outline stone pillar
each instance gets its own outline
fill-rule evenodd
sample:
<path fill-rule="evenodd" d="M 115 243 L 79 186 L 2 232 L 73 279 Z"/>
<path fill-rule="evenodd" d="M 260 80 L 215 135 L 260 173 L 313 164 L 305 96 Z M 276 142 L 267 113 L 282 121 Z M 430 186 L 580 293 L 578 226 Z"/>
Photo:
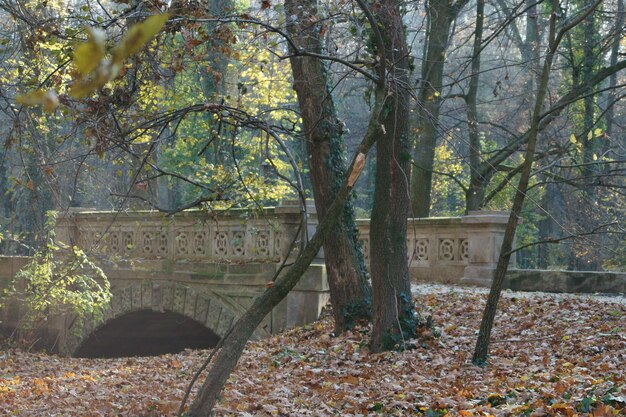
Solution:
<path fill-rule="evenodd" d="M 280 226 L 280 246 L 281 260 L 288 256 L 293 260 L 297 256 L 300 248 L 305 241 L 306 237 L 311 238 L 315 232 L 318 222 L 316 210 L 313 200 L 308 199 L 306 202 L 306 210 L 308 217 L 306 231 L 302 230 L 296 242 L 293 253 L 289 254 L 289 248 L 301 223 L 302 209 L 299 200 L 284 200 L 274 209 L 275 219 Z M 322 250 L 314 261 L 323 261 L 323 251 Z"/>
<path fill-rule="evenodd" d="M 470 211 L 468 215 L 463 217 L 461 221 L 465 226 L 467 231 L 469 250 L 469 255 L 468 264 L 464 270 L 464 274 L 461 280 L 462 284 L 482 286 L 490 286 L 493 279 L 493 276 L 498 260 L 506 226 L 509 216 L 507 212 L 495 211 Z"/>
<path fill-rule="evenodd" d="M 59 211 L 57 216 L 55 228 L 55 241 L 71 246 L 78 245 L 80 236 L 80 231 L 77 223 L 76 214 L 87 211 L 94 211 L 92 209 L 77 207 L 70 207 L 70 208 Z"/>
<path fill-rule="evenodd" d="M 318 319 L 322 309 L 329 301 L 330 297 L 323 252 L 321 249 L 318 254 L 293 290 L 287 296 L 274 310 L 272 322 L 278 327 L 274 331 L 306 324 Z M 302 213 L 299 200 L 288 200 L 283 202 L 275 208 L 276 218 L 280 225 L 281 231 L 281 262 L 288 254 L 289 247 L 299 227 Z M 313 200 L 307 200 L 307 211 L 308 217 L 306 230 L 309 240 L 315 232 L 318 222 Z M 302 230 L 293 252 L 289 255 L 288 262 L 294 261 L 306 236 Z"/>

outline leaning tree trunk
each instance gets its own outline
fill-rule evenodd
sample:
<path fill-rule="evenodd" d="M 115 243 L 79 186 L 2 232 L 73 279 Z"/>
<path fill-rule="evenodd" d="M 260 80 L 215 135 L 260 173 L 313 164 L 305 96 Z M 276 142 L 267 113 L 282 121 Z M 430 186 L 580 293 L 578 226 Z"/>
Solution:
<path fill-rule="evenodd" d="M 409 92 L 407 88 L 409 79 L 409 57 L 398 0 L 382 0 L 374 13 L 376 19 L 385 31 L 382 36 L 384 45 L 379 46 L 380 53 L 386 61 L 389 73 L 383 110 L 383 135 L 377 142 L 375 185 L 375 193 L 370 226 L 370 240 L 371 244 L 370 263 L 373 291 L 373 328 L 370 341 L 370 349 L 375 352 L 402 347 L 405 339 L 414 335 L 416 325 L 412 300 L 408 267 L 406 239 L 407 219 L 410 207 L 409 185 L 410 167 L 410 152 L 408 136 Z"/>
<path fill-rule="evenodd" d="M 375 100 L 367 131 L 347 172 L 343 179 L 334 199 L 318 226 L 316 232 L 290 268 L 285 274 L 277 279 L 272 287 L 256 299 L 248 311 L 237 321 L 232 329 L 222 341 L 222 346 L 217 353 L 205 381 L 193 403 L 188 414 L 192 417 L 206 417 L 210 415 L 226 381 L 236 365 L 248 339 L 263 319 L 288 293 L 295 286 L 302 275 L 306 270 L 328 236 L 335 228 L 354 185 L 365 165 L 366 155 L 381 134 L 382 127 L 379 121 L 384 95 L 385 71 L 379 71 L 378 81 L 375 90 Z"/>
<path fill-rule="evenodd" d="M 361 145 L 349 171 L 349 175 L 344 181 L 326 214 L 319 224 L 316 232 L 297 258 L 295 262 L 284 275 L 276 279 L 272 287 L 266 290 L 253 304 L 236 323 L 233 328 L 224 338 L 221 347 L 215 357 L 212 366 L 200 391 L 191 406 L 188 416 L 197 417 L 206 417 L 210 415 L 223 387 L 238 361 L 248 340 L 260 323 L 285 296 L 292 290 L 317 254 L 326 238 L 333 230 L 342 212 L 346 201 L 365 163 L 365 155 L 374 142 Z"/>
<path fill-rule="evenodd" d="M 333 100 L 328 86 L 329 82 L 324 62 L 320 59 L 308 56 L 301 56 L 302 52 L 321 54 L 323 50 L 317 14 L 317 0 L 298 1 L 285 0 L 285 11 L 287 18 L 287 28 L 293 42 L 290 61 L 303 124 L 312 188 L 319 219 L 325 217 L 345 174 L 345 155 L 341 124 L 337 117 Z M 333 233 L 323 244 L 336 333 L 340 333 L 350 327 L 355 320 L 368 319 L 371 315 L 371 291 L 356 229 L 354 211 L 349 197 L 341 219 L 337 224 Z"/>
<path fill-rule="evenodd" d="M 479 365 L 486 364 L 489 347 L 489 342 L 499 299 L 512 252 L 512 245 L 520 214 L 528 188 L 536 147 L 543 104 L 547 93 L 550 74 L 554 57 L 563 35 L 570 29 L 583 20 L 587 15 L 593 11 L 602 0 L 598 0 L 584 13 L 576 19 L 572 20 L 557 33 L 556 28 L 557 11 L 559 10 L 559 0 L 552 0 L 552 13 L 550 18 L 548 51 L 544 62 L 532 115 L 529 135 L 523 165 L 508 222 L 505 231 L 499 257 L 487 302 L 483 315 L 473 357 L 473 363 Z"/>

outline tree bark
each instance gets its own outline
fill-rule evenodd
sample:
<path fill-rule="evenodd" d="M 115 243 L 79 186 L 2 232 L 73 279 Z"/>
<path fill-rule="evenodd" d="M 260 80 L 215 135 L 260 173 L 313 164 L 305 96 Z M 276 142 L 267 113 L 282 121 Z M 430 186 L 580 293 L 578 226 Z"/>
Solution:
<path fill-rule="evenodd" d="M 619 56 L 620 43 L 622 39 L 621 35 L 625 16 L 623 0 L 618 0 L 617 5 L 617 12 L 614 29 L 614 40 L 611 48 L 610 61 L 610 66 L 614 66 L 617 65 Z M 612 74 L 609 78 L 609 83 L 610 91 L 608 99 L 608 105 L 611 106 L 607 109 L 606 116 L 606 133 L 609 138 L 613 138 L 615 123 L 615 108 L 614 103 L 617 101 L 618 97 L 615 87 L 617 86 L 617 74 Z M 608 151 L 610 141 L 603 141 L 602 155 Z"/>
<path fill-rule="evenodd" d="M 324 62 L 317 58 L 297 55 L 300 50 L 320 54 L 324 51 L 320 34 L 321 28 L 317 18 L 317 0 L 286 0 L 285 5 L 288 32 L 298 51 L 292 47 L 290 62 L 301 115 L 310 171 L 310 176 L 317 213 L 321 220 L 325 217 L 345 174 L 345 153 L 341 123 L 337 117 L 333 99 L 330 92 L 328 77 Z M 371 318 L 371 290 L 363 257 L 358 238 L 353 207 L 349 197 L 342 215 L 333 232 L 323 244 L 336 333 L 340 333 L 350 327 L 358 320 Z"/>
<path fill-rule="evenodd" d="M 483 28 L 484 16 L 484 0 L 477 0 L 476 5 L 476 25 L 474 33 L 474 39 L 470 82 L 466 97 L 469 140 L 470 180 L 470 184 L 466 192 L 466 214 L 473 210 L 477 210 L 481 208 L 484 201 L 486 192 L 485 183 L 485 177 L 480 173 L 481 153 L 481 147 L 479 130 L 478 125 L 478 109 L 477 102 L 478 88 L 481 64 L 481 52 Z"/>
<path fill-rule="evenodd" d="M 589 94 L 583 98 L 583 134 L 580 139 L 583 145 L 583 166 L 581 170 L 582 181 L 590 185 L 581 189 L 580 204 L 576 208 L 572 208 L 576 213 L 578 226 L 581 230 L 592 230 L 597 227 L 598 223 L 593 215 L 593 207 L 596 197 L 595 177 L 599 172 L 598 167 L 592 163 L 599 150 L 600 138 L 594 134 L 595 120 L 595 113 L 597 101 L 597 94 Z M 594 72 L 594 67 L 599 66 L 597 60 L 601 58 L 597 55 L 597 47 L 598 37 L 596 32 L 597 28 L 594 21 L 594 14 L 590 14 L 581 25 L 583 40 L 582 46 L 583 54 L 582 71 L 581 75 L 585 83 L 588 83 Z M 599 253 L 597 245 L 590 244 L 589 240 L 594 238 L 590 237 L 582 241 L 573 240 L 571 258 L 571 264 L 575 270 L 597 270 L 600 265 L 601 253 Z M 589 212 L 584 215 L 580 213 L 580 207 L 588 207 Z"/>
<path fill-rule="evenodd" d="M 326 215 L 321 221 L 314 235 L 302 251 L 294 263 L 285 274 L 277 279 L 274 284 L 261 295 L 236 323 L 231 331 L 225 336 L 222 346 L 214 359 L 213 364 L 199 393 L 193 402 L 189 412 L 189 416 L 196 417 L 209 417 L 221 391 L 242 353 L 247 341 L 261 322 L 282 299 L 292 290 L 317 254 L 326 238 L 333 230 L 342 212 L 346 201 L 364 165 L 367 152 L 375 139 L 368 135 L 359 148 L 357 155 L 353 161 L 347 175 L 338 191 L 335 199 L 327 211 Z"/>
<path fill-rule="evenodd" d="M 408 136 L 409 92 L 407 88 L 409 79 L 409 55 L 398 1 L 387 0 L 379 2 L 374 14 L 381 28 L 386 28 L 383 37 L 385 42 L 383 55 L 388 65 L 389 76 L 386 88 L 382 123 L 384 127 L 382 136 L 377 143 L 377 159 L 375 181 L 375 192 L 370 225 L 370 267 L 372 279 L 374 317 L 370 345 L 371 351 L 376 352 L 403 347 L 403 341 L 414 334 L 416 325 L 412 300 L 407 259 L 406 232 L 410 201 L 409 190 L 410 164 L 410 152 Z"/>

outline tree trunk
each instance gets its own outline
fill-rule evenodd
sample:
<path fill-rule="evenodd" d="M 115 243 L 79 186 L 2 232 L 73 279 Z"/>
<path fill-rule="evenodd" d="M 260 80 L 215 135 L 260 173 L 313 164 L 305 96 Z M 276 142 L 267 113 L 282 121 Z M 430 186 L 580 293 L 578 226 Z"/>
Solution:
<path fill-rule="evenodd" d="M 476 5 L 476 25 L 474 33 L 474 39 L 470 82 L 466 98 L 469 138 L 470 180 L 470 185 L 467 189 L 466 194 L 466 215 L 471 210 L 477 210 L 481 208 L 485 198 L 486 190 L 485 178 L 481 173 L 481 147 L 478 123 L 478 114 L 477 101 L 479 78 L 481 63 L 481 54 L 484 14 L 484 0 L 477 0 Z"/>
<path fill-rule="evenodd" d="M 291 50 L 293 55 L 290 60 L 294 82 L 294 88 L 297 93 L 307 150 L 311 181 L 317 212 L 320 219 L 325 217 L 345 174 L 345 155 L 341 124 L 337 117 L 324 62 L 317 58 L 302 56 L 298 56 L 298 52 L 303 51 L 321 54 L 323 50 L 317 14 L 317 0 L 298 1 L 285 0 L 285 9 L 288 24 L 287 28 L 293 42 L 300 51 Z M 371 318 L 371 291 L 361 249 L 359 244 L 353 207 L 349 197 L 341 219 L 337 224 L 333 233 L 323 244 L 335 324 L 335 332 L 340 333 L 350 327 L 357 320 Z"/>
<path fill-rule="evenodd" d="M 364 165 L 366 155 L 373 142 L 373 138 L 368 134 L 369 142 L 364 140 L 349 170 L 349 174 L 338 191 L 335 199 L 327 211 L 326 215 L 321 221 L 315 233 L 294 263 L 284 275 L 277 278 L 274 284 L 261 295 L 236 323 L 231 331 L 225 336 L 222 346 L 214 359 L 213 364 L 201 389 L 190 408 L 189 415 L 193 417 L 209 417 L 226 381 L 236 365 L 248 339 L 261 322 L 271 311 L 293 288 L 297 283 L 317 254 L 327 236 L 333 231 L 355 182 Z"/>
<path fill-rule="evenodd" d="M 442 101 L 441 92 L 446 50 L 450 34 L 451 25 L 461 7 L 468 1 L 460 0 L 452 6 L 452 0 L 429 0 L 427 9 L 429 23 L 426 50 L 426 59 L 423 63 L 418 106 L 418 113 L 417 142 L 414 153 L 414 162 L 415 166 L 411 178 L 412 216 L 417 217 L 428 217 L 430 212 L 433 168 L 435 150 L 439 128 L 439 118 Z"/>
<path fill-rule="evenodd" d="M 410 154 L 408 135 L 409 93 L 407 88 L 409 77 L 409 66 L 408 51 L 398 2 L 393 0 L 379 1 L 379 6 L 374 13 L 381 28 L 385 28 L 383 35 L 385 43 L 383 56 L 389 66 L 389 74 L 383 110 L 383 135 L 377 143 L 377 159 L 375 179 L 375 192 L 370 227 L 370 265 L 372 280 L 374 317 L 370 345 L 371 351 L 376 352 L 403 347 L 403 341 L 415 334 L 416 323 L 411 295 L 410 280 L 407 261 L 406 231 L 410 200 L 409 194 Z"/>
<path fill-rule="evenodd" d="M 612 45 L 610 59 L 610 66 L 615 66 L 618 62 L 620 43 L 622 39 L 621 34 L 625 16 L 623 0 L 618 0 L 617 5 L 617 12 L 614 29 L 614 36 L 615 38 Z M 615 108 L 614 104 L 618 99 L 618 94 L 616 90 L 617 82 L 617 74 L 612 74 L 609 78 L 609 86 L 610 90 L 608 102 L 609 107 L 606 113 L 606 134 L 610 139 L 614 137 L 615 117 Z M 610 140 L 604 140 L 602 152 L 603 156 L 608 151 Z"/>
<path fill-rule="evenodd" d="M 540 71 L 539 32 L 539 13 L 537 9 L 537 2 L 534 0 L 526 0 L 528 7 L 526 14 L 526 38 L 521 50 L 523 62 L 530 70 L 526 82 L 525 91 L 534 92 L 535 83 L 539 84 Z"/>
<path fill-rule="evenodd" d="M 597 227 L 598 223 L 594 216 L 596 196 L 596 176 L 599 172 L 597 166 L 593 164 L 595 157 L 599 151 L 600 138 L 595 136 L 595 115 L 597 96 L 592 93 L 583 98 L 583 137 L 581 138 L 583 145 L 583 166 L 581 170 L 582 183 L 587 185 L 580 190 L 581 204 L 572 209 L 578 213 L 578 227 L 580 231 L 591 230 Z M 590 14 L 582 24 L 583 48 L 582 76 L 583 82 L 588 83 L 594 72 L 594 67 L 598 66 L 597 41 L 596 26 L 594 22 L 594 15 Z M 573 246 L 572 257 L 574 269 L 579 270 L 597 270 L 602 255 L 598 250 L 598 246 L 590 243 L 593 237 L 589 237 L 584 240 L 575 240 Z M 580 207 L 587 207 L 588 212 L 584 216 L 580 216 Z"/>
<path fill-rule="evenodd" d="M 504 280 L 512 253 L 512 245 L 520 214 L 528 189 L 537 142 L 543 104 L 547 93 L 550 74 L 554 57 L 563 34 L 569 29 L 579 23 L 581 19 L 575 19 L 556 34 L 556 23 L 559 6 L 559 0 L 552 0 L 552 10 L 549 27 L 549 44 L 540 79 L 532 115 L 529 135 L 522 169 L 518 186 L 514 197 L 513 204 L 505 231 L 499 257 L 487 302 L 483 315 L 473 357 L 473 363 L 479 365 L 486 364 L 491 332 Z M 603 0 L 596 0 L 596 3 L 582 17 L 587 15 Z"/>

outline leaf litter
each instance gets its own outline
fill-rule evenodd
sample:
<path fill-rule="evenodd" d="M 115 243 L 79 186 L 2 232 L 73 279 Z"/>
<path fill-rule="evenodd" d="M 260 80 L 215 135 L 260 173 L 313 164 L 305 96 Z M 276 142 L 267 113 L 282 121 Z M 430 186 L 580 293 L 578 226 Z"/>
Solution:
<path fill-rule="evenodd" d="M 370 354 L 367 347 L 369 328 L 359 326 L 337 337 L 332 336 L 332 320 L 328 313 L 318 322 L 288 331 L 266 340 L 250 342 L 227 386 L 216 411 L 218 416 L 423 416 L 427 417 L 456 416 L 567 416 L 607 417 L 626 414 L 626 304 L 586 297 L 509 293 L 501 299 L 492 338 L 489 366 L 482 368 L 470 363 L 486 295 L 475 291 L 442 291 L 433 287 L 416 295 L 419 315 L 431 315 L 442 333 L 438 338 L 426 331 L 412 343 L 416 348 L 400 352 Z M 175 416 L 189 381 L 209 352 L 200 350 L 159 356 L 110 359 L 78 359 L 10 349 L 0 352 L 0 416 Z"/>

